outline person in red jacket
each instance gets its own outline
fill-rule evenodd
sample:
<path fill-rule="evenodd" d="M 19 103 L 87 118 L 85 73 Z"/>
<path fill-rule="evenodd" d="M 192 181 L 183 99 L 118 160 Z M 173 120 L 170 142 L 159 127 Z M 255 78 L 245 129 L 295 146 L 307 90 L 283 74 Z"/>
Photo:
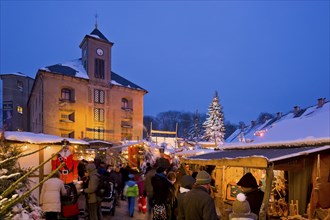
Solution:
<path fill-rule="evenodd" d="M 71 152 L 68 145 L 65 145 L 60 153 L 52 159 L 51 163 L 52 165 L 52 170 L 58 169 L 56 168 L 59 167 L 62 162 L 65 162 L 65 166 L 63 166 L 60 170 L 60 179 L 63 180 L 64 184 L 69 184 L 73 183 L 73 181 L 78 179 L 78 161 L 77 157 L 73 154 Z"/>

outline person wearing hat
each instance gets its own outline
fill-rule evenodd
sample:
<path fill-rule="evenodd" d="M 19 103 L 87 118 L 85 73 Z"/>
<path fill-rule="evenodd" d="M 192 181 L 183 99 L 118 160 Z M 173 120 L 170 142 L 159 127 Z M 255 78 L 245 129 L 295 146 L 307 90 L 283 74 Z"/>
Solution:
<path fill-rule="evenodd" d="M 171 189 L 170 191 L 171 184 L 168 180 L 166 175 L 165 168 L 163 167 L 158 167 L 156 171 L 156 174 L 151 178 L 151 182 L 153 190 L 153 196 L 151 200 L 152 203 L 153 219 L 164 220 L 171 220 L 171 206 L 172 208 L 171 199 L 172 199 L 171 194 Z"/>
<path fill-rule="evenodd" d="M 252 173 L 249 172 L 242 176 L 242 177 L 237 183 L 237 185 L 241 187 L 242 190 L 246 197 L 246 199 L 249 203 L 251 210 L 251 212 L 257 214 L 255 215 L 259 215 L 261 205 L 262 205 L 263 198 L 264 196 L 264 192 L 260 190 L 256 180 Z"/>
<path fill-rule="evenodd" d="M 102 216 L 100 207 L 101 201 L 102 199 L 97 196 L 96 193 L 99 184 L 100 178 L 100 176 L 97 171 L 96 167 L 94 163 L 90 163 L 86 166 L 86 170 L 88 174 L 89 178 L 88 185 L 86 189 L 84 189 L 84 193 L 88 194 L 87 195 L 87 199 L 88 207 L 89 218 L 95 220 L 93 219 L 98 220 L 102 219 Z"/>
<path fill-rule="evenodd" d="M 139 194 L 138 186 L 136 182 L 134 180 L 134 176 L 133 174 L 129 174 L 128 176 L 129 180 L 126 183 L 123 192 L 124 196 L 126 196 L 128 202 L 128 206 L 129 216 L 132 217 L 133 217 L 134 213 L 135 203 L 136 196 L 137 198 Z"/>
<path fill-rule="evenodd" d="M 178 219 L 181 219 L 183 215 L 183 198 L 185 194 L 186 193 L 190 191 L 193 187 L 196 181 L 192 176 L 188 175 L 185 175 L 181 177 L 179 192 L 177 196 L 178 210 Z"/>
<path fill-rule="evenodd" d="M 205 170 L 198 172 L 196 178 L 195 187 L 184 195 L 182 201 L 182 206 L 179 207 L 183 207 L 182 211 L 182 215 L 179 216 L 178 220 L 218 220 L 214 202 L 209 193 L 210 189 L 211 177 Z"/>
<path fill-rule="evenodd" d="M 257 220 L 258 218 L 258 217 L 255 213 L 251 213 L 249 204 L 247 200 L 246 201 L 246 197 L 243 193 L 239 193 L 237 196 L 236 200 L 233 202 L 232 209 L 232 213 L 229 214 L 229 219 L 232 220 Z"/>

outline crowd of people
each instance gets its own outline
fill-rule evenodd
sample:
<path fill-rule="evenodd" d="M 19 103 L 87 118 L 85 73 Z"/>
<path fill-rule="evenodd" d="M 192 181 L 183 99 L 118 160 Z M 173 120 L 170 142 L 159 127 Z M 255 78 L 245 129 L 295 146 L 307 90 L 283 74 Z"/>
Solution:
<path fill-rule="evenodd" d="M 103 162 L 88 162 L 84 160 L 80 161 L 78 167 L 79 182 L 82 183 L 77 192 L 85 196 L 86 210 L 90 219 L 94 220 L 98 220 L 102 219 L 101 206 L 102 199 L 97 192 L 102 177 L 104 177 L 113 184 L 116 198 L 116 206 L 120 206 L 122 202 L 127 202 L 128 205 L 127 216 L 134 218 L 134 214 L 136 199 L 138 202 L 138 210 L 146 215 L 146 219 L 151 220 L 215 220 L 220 218 L 221 213 L 217 213 L 214 199 L 211 195 L 211 189 L 212 179 L 210 174 L 205 170 L 184 174 L 180 173 L 177 167 L 170 164 L 168 160 L 161 155 L 153 164 L 147 163 L 144 172 L 139 172 L 130 168 L 127 164 L 111 166 L 107 165 Z M 256 180 L 251 173 L 246 173 L 237 184 L 241 187 L 244 194 L 240 195 L 234 203 L 230 219 L 257 219 L 263 198 L 263 193 L 258 187 Z M 45 212 L 47 220 L 55 220 L 60 215 L 61 207 L 60 197 L 65 195 L 64 183 L 56 175 L 44 183 L 41 193 L 40 201 Z M 52 197 L 50 200 L 50 193 Z"/>

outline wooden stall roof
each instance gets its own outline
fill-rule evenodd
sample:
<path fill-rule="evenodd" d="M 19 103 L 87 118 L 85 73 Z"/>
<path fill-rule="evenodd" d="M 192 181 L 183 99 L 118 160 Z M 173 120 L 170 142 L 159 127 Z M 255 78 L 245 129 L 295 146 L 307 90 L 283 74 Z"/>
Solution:
<path fill-rule="evenodd" d="M 267 168 L 270 162 L 276 164 L 288 159 L 292 159 L 312 154 L 326 152 L 330 152 L 330 145 L 325 146 L 304 147 L 268 148 L 258 148 L 228 149 L 215 151 L 215 152 L 206 154 L 189 157 L 184 157 L 180 159 L 182 163 L 192 164 L 207 165 L 230 166 L 240 167 L 263 168 Z"/>

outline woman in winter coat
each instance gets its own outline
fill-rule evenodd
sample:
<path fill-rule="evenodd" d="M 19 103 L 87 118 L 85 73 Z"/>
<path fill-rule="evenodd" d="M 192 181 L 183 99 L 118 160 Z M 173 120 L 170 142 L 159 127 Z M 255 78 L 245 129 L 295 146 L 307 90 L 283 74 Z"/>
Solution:
<path fill-rule="evenodd" d="M 126 196 L 128 202 L 128 206 L 129 216 L 132 217 L 133 217 L 135 205 L 135 200 L 137 196 L 138 198 L 139 192 L 138 186 L 137 183 L 132 179 L 134 179 L 134 175 L 132 174 L 128 174 L 129 180 L 127 181 L 123 191 L 124 196 Z"/>
<path fill-rule="evenodd" d="M 60 179 L 59 180 L 60 174 L 61 173 L 57 172 L 51 178 L 44 182 L 42 188 L 40 196 L 40 205 L 42 206 L 42 210 L 45 212 L 45 216 L 46 220 L 57 220 L 58 216 L 61 211 L 61 195 L 63 196 L 67 194 L 67 192 L 64 186 L 64 182 Z"/>

